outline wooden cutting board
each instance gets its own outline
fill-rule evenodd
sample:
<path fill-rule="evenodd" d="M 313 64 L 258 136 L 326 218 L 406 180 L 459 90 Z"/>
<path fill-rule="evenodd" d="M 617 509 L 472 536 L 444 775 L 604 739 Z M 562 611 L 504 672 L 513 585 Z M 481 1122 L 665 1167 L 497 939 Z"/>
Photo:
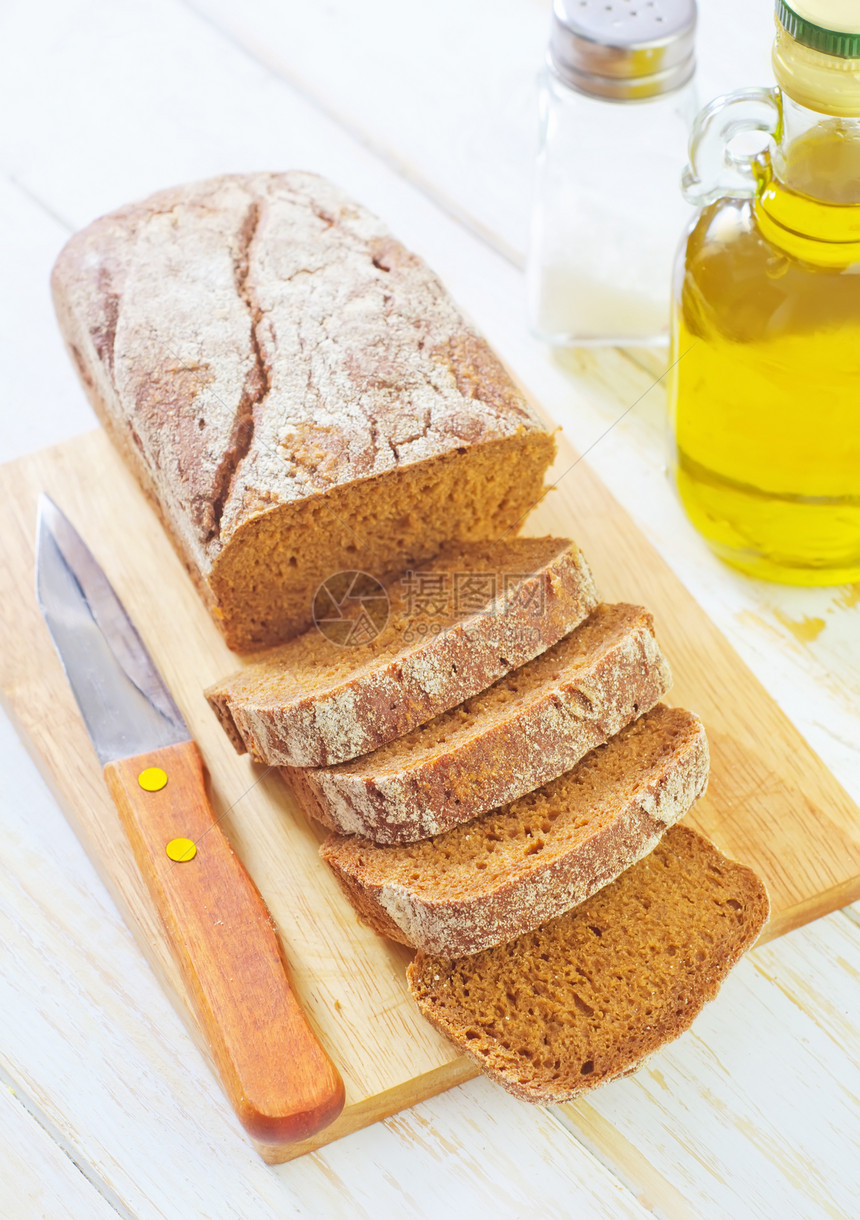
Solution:
<path fill-rule="evenodd" d="M 148 896 L 140 882 L 82 722 L 34 598 L 34 542 L 37 495 L 46 490 L 77 525 L 114 584 L 177 699 L 210 768 L 214 809 L 265 898 L 282 936 L 299 994 L 346 1083 L 347 1103 L 341 1118 L 312 1140 L 287 1150 L 259 1147 L 271 1163 L 290 1159 L 470 1078 L 476 1070 L 421 1018 L 408 995 L 403 975 L 410 953 L 361 928 L 316 853 L 320 836 L 293 805 L 278 777 L 233 752 L 201 694 L 204 687 L 237 665 L 235 656 L 226 649 L 150 507 L 102 432 L 95 432 L 1 468 L 0 548 L 7 585 L 0 603 L 3 640 L 0 677 L 7 707 L 156 972 L 200 1045 L 199 1036 Z M 652 610 L 676 679 L 671 699 L 702 714 L 713 751 L 710 788 L 691 819 L 726 852 L 754 866 L 768 882 L 774 913 L 765 935 L 771 938 L 860 897 L 860 812 L 585 462 L 568 473 L 529 520 L 527 532 L 572 536 L 584 547 L 604 599 L 642 602 Z M 563 444 L 555 477 L 569 470 L 574 456 Z"/>

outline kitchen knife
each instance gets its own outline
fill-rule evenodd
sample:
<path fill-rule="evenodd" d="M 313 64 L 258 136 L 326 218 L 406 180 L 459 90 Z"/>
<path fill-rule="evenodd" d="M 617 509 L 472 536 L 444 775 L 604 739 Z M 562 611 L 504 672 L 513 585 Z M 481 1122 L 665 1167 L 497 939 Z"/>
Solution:
<path fill-rule="evenodd" d="M 101 765 L 138 866 L 156 906 L 229 1100 L 248 1134 L 265 1143 L 281 1144 L 304 1140 L 336 1119 L 344 1104 L 344 1084 L 307 1021 L 290 984 L 286 962 L 269 913 L 255 885 L 223 833 L 207 798 L 202 758 L 173 699 L 108 579 L 69 521 L 47 495 L 40 496 L 37 532 L 37 598 Z"/>

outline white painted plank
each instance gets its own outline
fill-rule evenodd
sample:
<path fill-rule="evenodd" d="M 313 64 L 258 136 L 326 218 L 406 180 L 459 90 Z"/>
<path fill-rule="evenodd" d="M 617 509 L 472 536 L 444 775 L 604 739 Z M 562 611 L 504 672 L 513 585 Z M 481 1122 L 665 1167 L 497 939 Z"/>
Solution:
<path fill-rule="evenodd" d="M 749 958 L 756 970 L 782 992 L 826 1033 L 854 1064 L 860 1065 L 860 1039 L 857 1032 L 860 1019 L 860 928 L 855 920 L 860 919 L 860 903 L 829 919 L 816 922 L 782 940 L 760 947 Z M 858 1148 L 857 1181 L 860 1188 L 860 1126 L 854 1132 Z M 832 980 L 837 974 L 841 983 L 834 989 Z"/>
<path fill-rule="evenodd" d="M 261 61 L 315 100 L 327 114 L 358 137 L 401 174 L 432 191 L 445 207 L 515 260 L 522 258 L 537 127 L 536 79 L 542 63 L 548 27 L 547 6 L 515 0 L 482 0 L 468 5 L 449 0 L 423 6 L 387 0 L 352 6 L 342 0 L 305 8 L 295 1 L 282 6 L 275 0 L 254 0 L 240 12 L 224 0 L 192 4 Z"/>
<path fill-rule="evenodd" d="M 361 1217 L 402 1214 L 419 1217 L 525 1215 L 535 1199 L 551 1211 L 569 1205 L 582 1217 L 641 1217 L 646 1214 L 627 1190 L 546 1113 L 519 1104 L 484 1082 L 474 1083 L 289 1164 L 272 1169 L 262 1164 L 242 1133 L 207 1068 L 154 979 L 93 870 L 29 760 L 19 758 L 10 724 L 1 718 L 0 756 L 17 764 L 6 768 L 0 813 L 0 936 L 8 949 L 0 990 L 0 1065 L 63 1148 L 130 1214 L 148 1217 L 228 1216 L 241 1220 L 287 1214 L 314 1217 L 347 1214 Z M 15 1162 L 10 1167 L 24 1190 L 28 1185 Z"/>
<path fill-rule="evenodd" d="M 368 1165 L 390 1167 L 391 1176 L 399 1178 L 399 1214 L 445 1218 L 455 1215 L 476 1218 L 572 1215 L 585 1218 L 646 1217 L 648 1210 L 548 1112 L 516 1101 L 487 1081 L 481 1078 L 434 1098 L 325 1150 L 321 1157 L 330 1172 L 337 1172 L 345 1189 L 371 1218 L 381 1213 L 377 1173 L 368 1173 Z"/>
<path fill-rule="evenodd" d="M 532 171 L 537 133 L 536 79 L 543 63 L 550 24 L 550 4 L 524 0 L 438 0 L 432 5 L 403 4 L 400 0 L 367 0 L 359 6 L 344 0 L 309 6 L 297 0 L 247 0 L 240 6 L 229 0 L 189 0 L 191 6 L 229 33 L 248 52 L 305 93 L 400 172 L 428 189 L 456 215 L 514 260 L 521 263 L 527 240 Z M 773 6 L 770 0 L 699 0 L 700 20 L 698 43 L 700 93 L 703 100 L 723 91 L 770 81 L 769 57 Z"/>
<path fill-rule="evenodd" d="M 415 207 L 419 195 L 312 104 L 264 69 L 176 0 L 130 1 L 118 6 L 107 0 L 44 0 L 38 22 L 27 0 L 10 0 L 0 13 L 0 115 L 26 114 L 26 121 L 0 123 L 0 166 L 27 190 L 59 212 L 66 224 L 79 228 L 101 213 L 170 184 L 225 172 L 303 168 L 327 174 L 380 210 Z M 437 215 L 436 207 L 423 202 L 426 217 Z"/>
<path fill-rule="evenodd" d="M 6 461 L 44 446 L 47 441 L 58 442 L 96 425 L 92 411 L 69 377 L 67 360 L 56 324 L 50 296 L 49 275 L 58 249 L 69 233 L 63 223 L 38 206 L 13 182 L 0 175 L 0 265 L 3 269 L 3 290 L 0 294 L 0 366 L 3 372 L 3 408 L 0 414 L 0 460 Z"/>
<path fill-rule="evenodd" d="M 0 1082 L 0 1182 L 2 1186 L 2 1214 L 6 1220 L 105 1220 L 117 1220 L 118 1213 L 26 1109 L 19 1098 L 4 1084 Z"/>
<path fill-rule="evenodd" d="M 836 914 L 751 953 L 727 981 L 717 1001 L 706 1008 L 690 1033 L 652 1059 L 638 1076 L 609 1085 L 584 1104 L 561 1107 L 562 1116 L 598 1152 L 606 1139 L 610 1156 L 616 1147 L 616 1133 L 682 1196 L 695 1215 L 703 1217 L 848 1217 L 860 1212 L 860 1142 L 860 941 L 852 924 Z M 671 1202 L 661 1209 L 668 1215 L 678 1214 Z M 623 1152 L 616 1163 L 623 1177 Z"/>

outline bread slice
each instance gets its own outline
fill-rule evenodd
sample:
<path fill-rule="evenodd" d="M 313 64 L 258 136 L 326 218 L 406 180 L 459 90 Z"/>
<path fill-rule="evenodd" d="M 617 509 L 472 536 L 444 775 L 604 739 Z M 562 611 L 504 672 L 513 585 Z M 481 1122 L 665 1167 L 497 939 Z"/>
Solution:
<path fill-rule="evenodd" d="M 509 943 L 466 958 L 418 954 L 407 970 L 408 985 L 423 1014 L 486 1073 L 513 1094 L 530 1102 L 562 1102 L 637 1068 L 647 1056 L 685 1031 L 707 1001 L 713 999 L 730 969 L 755 941 L 768 918 L 769 904 L 765 886 L 750 869 L 727 859 L 710 842 L 692 830 L 681 826 L 670 829 L 652 853 L 575 909 Z"/>
<path fill-rule="evenodd" d="M 352 647 L 342 644 L 341 626 L 352 630 L 353 620 L 336 618 L 340 607 L 331 606 L 331 618 L 320 624 L 333 638 L 316 627 L 210 688 L 205 694 L 238 751 L 247 749 L 263 763 L 304 767 L 339 763 L 375 749 L 467 699 L 550 647 L 585 619 L 598 602 L 589 568 L 577 547 L 567 540 L 551 538 L 510 538 L 491 544 L 452 544 L 433 561 L 382 587 L 350 601 L 365 616 L 368 603 L 378 614 L 368 642 Z"/>
<path fill-rule="evenodd" d="M 570 772 L 509 805 L 422 842 L 398 846 L 379 846 L 361 838 L 332 835 L 320 849 L 363 921 L 379 933 L 427 952 L 460 957 L 517 937 L 585 900 L 652 849 L 667 827 L 681 818 L 705 789 L 708 771 L 707 741 L 700 721 L 692 713 L 659 705 L 592 752 Z"/>
<path fill-rule="evenodd" d="M 379 219 L 326 180 L 311 173 L 228 175 L 174 187 L 101 217 L 70 239 L 57 260 L 52 279 L 57 316 L 67 347 L 93 407 L 154 505 L 230 647 L 243 651 L 279 643 L 310 627 L 315 589 L 334 573 L 352 569 L 392 574 L 435 555 L 448 541 L 492 540 L 514 530 L 540 498 L 556 444 L 502 365 L 426 264 L 396 241 Z"/>
<path fill-rule="evenodd" d="M 589 750 L 605 742 L 638 715 L 652 707 L 669 689 L 672 675 L 655 639 L 652 616 L 639 606 L 603 604 L 568 636 L 482 693 L 375 752 L 331 768 L 284 768 L 284 777 L 306 812 L 333 829 L 387 844 L 407 842 L 437 834 L 536 789 L 573 767 Z"/>

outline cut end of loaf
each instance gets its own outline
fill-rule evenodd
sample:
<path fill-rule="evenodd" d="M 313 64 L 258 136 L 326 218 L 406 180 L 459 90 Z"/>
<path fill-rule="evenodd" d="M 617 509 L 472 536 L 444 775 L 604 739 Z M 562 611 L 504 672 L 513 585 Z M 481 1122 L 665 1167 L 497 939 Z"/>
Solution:
<path fill-rule="evenodd" d="M 221 628 L 229 646 L 240 653 L 261 649 L 295 637 L 312 625 L 314 596 L 322 583 L 341 571 L 367 572 L 382 580 L 429 560 L 444 547 L 459 543 L 490 541 L 518 533 L 529 513 L 543 499 L 545 474 L 555 455 L 555 441 L 547 432 L 523 432 L 518 435 L 460 449 L 416 465 L 395 469 L 373 478 L 329 489 L 326 493 L 295 504 L 284 504 L 259 514 L 238 529 L 213 566 L 210 583 Z"/>
<path fill-rule="evenodd" d="M 444 541 L 490 539 L 515 530 L 544 493 L 544 476 L 556 449 L 551 437 L 490 347 L 463 315 L 432 271 L 391 236 L 379 219 L 316 174 L 290 172 L 228 175 L 177 186 L 103 216 L 70 239 L 57 260 L 51 282 L 61 331 L 92 405 L 153 502 L 230 647 L 247 652 L 292 638 L 310 624 L 313 593 L 321 582 L 341 570 L 395 571 L 433 555 Z"/>
<path fill-rule="evenodd" d="M 409 987 L 424 1015 L 490 1076 L 519 1098 L 540 1103 L 566 1101 L 602 1083 L 634 1070 L 646 1057 L 687 1029 L 706 1002 L 713 999 L 730 969 L 757 938 L 768 917 L 769 903 L 764 885 L 749 868 L 727 859 L 707 839 L 680 825 L 669 830 L 653 852 L 575 909 L 507 944 L 462 959 L 418 954 L 408 970 Z"/>

